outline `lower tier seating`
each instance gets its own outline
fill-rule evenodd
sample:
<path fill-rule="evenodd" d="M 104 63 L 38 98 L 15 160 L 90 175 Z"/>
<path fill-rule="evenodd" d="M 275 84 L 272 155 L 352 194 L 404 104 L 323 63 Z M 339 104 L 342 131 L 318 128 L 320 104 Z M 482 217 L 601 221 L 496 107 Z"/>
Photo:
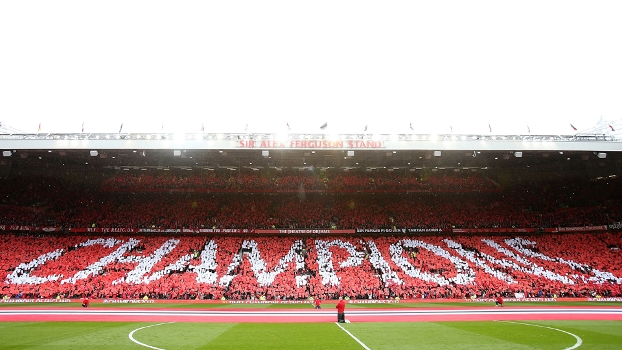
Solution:
<path fill-rule="evenodd" d="M 103 298 L 219 299 L 279 299 L 298 300 L 310 297 L 331 298 L 346 296 L 359 299 L 412 298 L 459 298 L 507 296 L 523 293 L 527 297 L 561 297 L 622 296 L 622 232 L 610 232 L 595 234 L 555 234 L 540 236 L 320 236 L 316 237 L 272 236 L 118 236 L 0 235 L 0 273 L 3 277 L 0 287 L 1 296 L 28 298 L 80 297 Z"/>

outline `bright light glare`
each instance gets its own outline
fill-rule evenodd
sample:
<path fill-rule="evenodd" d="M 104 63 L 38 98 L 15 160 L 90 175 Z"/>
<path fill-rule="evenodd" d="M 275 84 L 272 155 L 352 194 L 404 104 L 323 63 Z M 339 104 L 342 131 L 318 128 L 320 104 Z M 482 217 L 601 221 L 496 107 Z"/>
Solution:
<path fill-rule="evenodd" d="M 33 134 L 41 127 L 41 133 L 68 132 L 85 132 L 117 133 L 123 123 L 123 133 L 201 133 L 202 126 L 208 133 L 289 133 L 361 134 L 366 126 L 376 134 L 416 133 L 421 134 L 574 134 L 571 123 L 580 131 L 596 125 L 601 116 L 606 120 L 622 119 L 622 64 L 622 51 L 617 44 L 622 32 L 621 1 L 586 2 L 557 0 L 508 2 L 491 0 L 393 1 L 386 4 L 370 1 L 318 1 L 314 3 L 277 1 L 200 1 L 177 4 L 161 1 L 33 1 L 0 1 L 0 34 L 0 63 L 0 114 L 3 124 Z"/>

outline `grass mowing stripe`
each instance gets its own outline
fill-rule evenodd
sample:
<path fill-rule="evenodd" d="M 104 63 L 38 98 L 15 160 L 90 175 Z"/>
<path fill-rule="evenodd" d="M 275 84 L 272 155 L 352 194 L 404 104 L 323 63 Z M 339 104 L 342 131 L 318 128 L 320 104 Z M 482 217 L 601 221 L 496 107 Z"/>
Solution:
<path fill-rule="evenodd" d="M 341 326 L 338 322 L 335 322 L 335 324 L 345 332 L 358 343 L 366 350 L 371 350 L 371 349 L 356 337 L 347 330 Z"/>
<path fill-rule="evenodd" d="M 505 349 L 522 350 L 547 349 L 558 350 L 562 347 L 544 347 L 534 346 L 528 342 L 517 342 L 513 336 L 507 337 L 501 331 L 490 328 L 490 322 L 485 323 L 478 327 L 461 327 L 472 323 L 466 322 L 430 322 L 410 323 L 406 322 L 386 323 L 358 323 L 354 322 L 347 325 L 348 329 L 358 336 L 370 349 L 412 350 L 410 349 L 429 350 L 449 349 L 454 350 L 469 350 L 473 349 L 490 350 Z M 515 326 L 498 324 L 506 328 Z M 520 339 L 524 337 L 521 335 L 514 335 Z"/>
<path fill-rule="evenodd" d="M 129 334 L 129 339 L 135 343 L 142 346 L 150 348 L 156 350 L 165 350 L 156 347 L 145 344 L 136 340 L 133 336 L 134 333 L 140 330 L 165 324 L 169 324 L 174 322 L 164 322 L 166 323 L 161 323 L 142 327 L 132 330 Z"/>
<path fill-rule="evenodd" d="M 133 343 L 127 338 L 127 334 L 136 327 L 137 323 L 119 322 L 16 322 L 11 324 L 16 326 L 9 329 L 0 326 L 0 349 L 26 349 L 30 350 L 39 349 L 61 349 L 65 350 L 92 349 L 140 349 L 141 347 Z"/>
<path fill-rule="evenodd" d="M 351 338 L 344 335 L 343 331 L 338 328 L 331 322 L 324 323 L 241 323 L 225 332 L 218 337 L 205 344 L 204 349 L 217 350 L 233 349 L 240 350 L 246 349 L 251 350 L 266 349 L 275 350 L 306 349 L 311 350 L 330 349 L 353 350 L 361 350 L 361 346 Z"/>
<path fill-rule="evenodd" d="M 572 336 L 577 340 L 575 344 L 571 347 L 563 349 L 564 350 L 572 350 L 577 348 L 582 345 L 582 339 L 578 336 L 572 333 L 559 329 L 551 327 L 533 324 L 524 323 L 520 322 L 508 321 L 498 321 L 496 322 L 500 322 L 516 324 L 531 326 L 549 329 L 568 334 Z"/>

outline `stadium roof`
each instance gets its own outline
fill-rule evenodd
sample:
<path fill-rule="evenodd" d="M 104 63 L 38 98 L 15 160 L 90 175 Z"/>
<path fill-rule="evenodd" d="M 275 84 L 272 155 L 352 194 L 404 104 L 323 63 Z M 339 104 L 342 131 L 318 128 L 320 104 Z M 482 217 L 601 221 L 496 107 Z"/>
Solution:
<path fill-rule="evenodd" d="M 480 171 L 496 170 L 526 173 L 580 173 L 594 178 L 619 175 L 622 156 L 622 142 L 605 134 L 561 135 L 512 135 L 394 134 L 390 135 L 354 134 L 329 135 L 321 134 L 167 134 L 124 133 L 104 134 L 40 134 L 0 134 L 0 147 L 3 151 L 0 168 L 6 174 L 9 169 L 24 169 L 44 171 L 74 171 L 80 173 L 86 171 L 255 171 L 263 169 L 331 169 L 373 171 L 418 171 L 426 168 L 435 171 Z"/>

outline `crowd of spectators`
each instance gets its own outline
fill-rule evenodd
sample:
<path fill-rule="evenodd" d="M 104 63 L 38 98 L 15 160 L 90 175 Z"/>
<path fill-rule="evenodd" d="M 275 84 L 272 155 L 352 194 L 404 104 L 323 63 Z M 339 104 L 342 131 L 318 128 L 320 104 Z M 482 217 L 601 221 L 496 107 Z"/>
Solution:
<path fill-rule="evenodd" d="M 415 237 L 301 237 L 147 236 L 132 238 L 120 236 L 95 237 L 14 235 L 6 231 L 0 235 L 0 274 L 5 277 L 0 295 L 39 298 L 68 297 L 194 299 L 304 299 L 309 297 L 332 298 L 343 295 L 358 299 L 413 298 L 457 298 L 509 296 L 522 292 L 526 297 L 585 296 L 622 296 L 621 237 L 620 233 L 553 235 L 530 237 L 437 236 Z M 456 228 L 543 228 L 605 225 L 622 221 L 622 181 L 615 179 L 523 183 L 515 187 L 503 188 L 481 174 L 461 173 L 416 175 L 393 172 L 335 172 L 283 171 L 270 173 L 210 172 L 199 175 L 133 175 L 126 172 L 105 177 L 101 183 L 78 184 L 50 177 L 12 177 L 0 182 L 0 225 L 54 227 L 66 231 L 71 228 L 121 228 L 342 229 L 438 229 L 446 232 Z"/>
<path fill-rule="evenodd" d="M 5 277 L 0 285 L 0 295 L 12 298 L 121 298 L 125 299 L 154 298 L 162 299 L 303 300 L 310 297 L 328 299 L 344 296 L 357 299 L 380 299 L 493 298 L 496 294 L 511 298 L 520 292 L 526 297 L 622 297 L 622 268 L 617 262 L 621 261 L 622 234 L 618 233 L 572 234 L 530 237 L 488 236 L 417 237 L 397 236 L 373 237 L 265 237 L 185 236 L 181 237 L 147 236 L 130 237 L 118 236 L 105 237 L 0 235 L 0 274 Z"/>
<path fill-rule="evenodd" d="M 165 177 L 155 179 L 149 176 L 138 177 L 114 175 L 111 179 L 122 181 L 130 179 L 133 191 L 114 191 L 105 186 L 75 186 L 58 180 L 46 178 L 20 178 L 10 179 L 0 184 L 0 225 L 52 226 L 65 229 L 90 227 L 111 228 L 144 228 L 177 229 L 181 228 L 298 229 L 302 228 L 325 229 L 438 229 L 446 231 L 456 228 L 539 228 L 605 225 L 622 221 L 622 183 L 617 179 L 606 182 L 586 181 L 543 183 L 533 183 L 492 192 L 442 192 L 436 191 L 407 193 L 377 192 L 307 192 L 300 189 L 317 177 L 310 175 L 287 175 L 277 178 L 279 184 L 291 188 L 291 193 L 239 191 L 209 193 L 142 191 L 134 186 L 137 179 L 144 179 L 151 185 L 171 180 L 177 183 L 191 183 L 198 178 Z M 332 178 L 356 182 L 363 179 L 359 174 Z M 444 182 L 448 177 L 442 175 L 427 182 Z M 459 181 L 459 176 L 448 182 L 447 188 Z M 366 181 L 381 182 L 379 178 L 367 177 Z M 253 179 L 259 183 L 266 180 L 256 175 Z M 392 175 L 381 181 L 389 181 Z"/>
<path fill-rule="evenodd" d="M 198 175 L 192 174 L 183 176 L 176 174 L 163 174 L 159 175 L 143 174 L 138 175 L 125 172 L 110 177 L 104 180 L 101 186 L 102 191 L 116 192 L 120 191 L 151 192 L 179 190 L 202 192 L 209 191 L 219 192 L 244 191 L 269 192 L 297 192 L 303 190 L 309 192 L 426 192 L 453 192 L 496 191 L 500 189 L 494 181 L 480 174 L 456 173 L 429 174 L 425 175 L 413 173 L 391 172 L 330 172 L 287 170 L 268 173 L 249 173 L 234 171 L 213 171 Z"/>

